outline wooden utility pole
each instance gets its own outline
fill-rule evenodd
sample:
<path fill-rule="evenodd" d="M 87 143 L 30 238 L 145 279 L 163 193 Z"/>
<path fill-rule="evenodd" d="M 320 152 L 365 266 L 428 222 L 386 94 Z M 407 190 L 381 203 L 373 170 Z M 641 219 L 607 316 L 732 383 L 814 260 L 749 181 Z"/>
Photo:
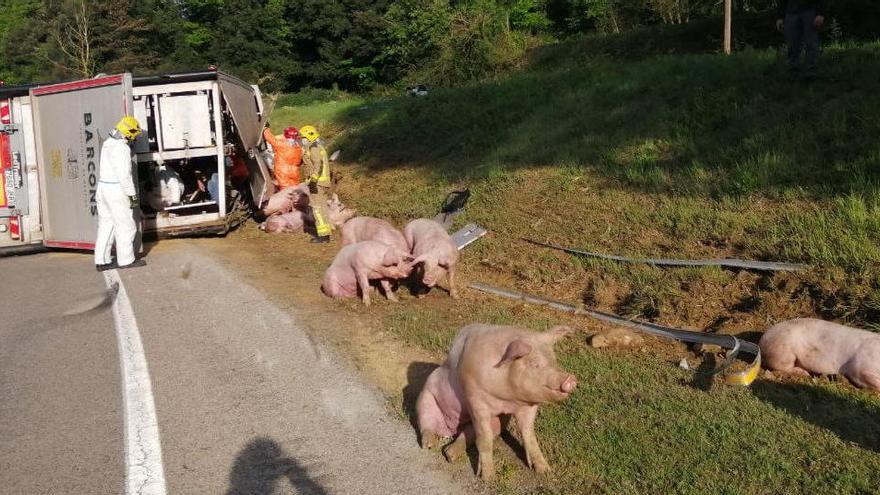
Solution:
<path fill-rule="evenodd" d="M 723 49 L 725 54 L 731 54 L 732 34 L 732 0 L 724 0 L 724 44 Z"/>

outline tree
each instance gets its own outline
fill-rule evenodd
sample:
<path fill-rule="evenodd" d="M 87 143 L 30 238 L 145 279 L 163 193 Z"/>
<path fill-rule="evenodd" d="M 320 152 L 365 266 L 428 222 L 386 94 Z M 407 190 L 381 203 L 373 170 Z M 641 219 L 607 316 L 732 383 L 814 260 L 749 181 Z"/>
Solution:
<path fill-rule="evenodd" d="M 60 57 L 48 56 L 49 61 L 55 65 L 82 78 L 90 78 L 95 74 L 96 63 L 94 49 L 94 21 L 95 17 L 92 7 L 84 0 L 73 0 L 62 4 L 63 9 L 50 20 L 45 21 L 50 26 L 49 33 L 59 52 Z"/>

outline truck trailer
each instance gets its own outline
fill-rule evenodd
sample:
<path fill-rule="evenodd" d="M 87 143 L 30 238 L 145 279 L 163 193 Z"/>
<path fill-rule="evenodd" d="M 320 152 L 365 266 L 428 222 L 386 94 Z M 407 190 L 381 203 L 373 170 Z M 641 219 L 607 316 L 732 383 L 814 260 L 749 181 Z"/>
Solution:
<path fill-rule="evenodd" d="M 243 217 L 249 203 L 259 207 L 274 190 L 270 171 L 261 152 L 263 123 L 267 120 L 259 88 L 218 70 L 135 77 L 127 73 L 45 85 L 0 86 L 0 255 L 43 248 L 93 249 L 97 223 L 96 193 L 101 145 L 122 115 L 135 115 L 144 131 L 133 144 L 133 166 L 141 207 L 135 210 L 141 234 L 159 236 L 225 233 Z M 159 198 L 159 191 L 167 191 L 169 183 L 176 185 L 176 194 Z"/>

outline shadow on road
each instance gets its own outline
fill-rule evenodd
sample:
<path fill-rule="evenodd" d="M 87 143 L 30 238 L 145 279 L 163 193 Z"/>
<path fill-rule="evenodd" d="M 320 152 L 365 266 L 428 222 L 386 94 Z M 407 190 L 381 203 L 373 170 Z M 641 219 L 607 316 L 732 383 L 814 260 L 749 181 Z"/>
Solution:
<path fill-rule="evenodd" d="M 308 470 L 295 459 L 288 456 L 277 442 L 268 437 L 259 437 L 250 441 L 238 454 L 230 474 L 230 487 L 225 495 L 267 495 L 276 493 L 275 489 L 279 479 L 286 478 L 299 494 L 322 495 L 328 493 L 322 486 L 309 476 Z"/>
<path fill-rule="evenodd" d="M 794 383 L 780 383 L 762 380 L 752 384 L 751 390 L 758 398 L 820 427 L 827 429 L 845 441 L 854 443 L 869 451 L 880 452 L 880 407 L 852 396 L 835 393 L 824 388 L 808 384 Z"/>

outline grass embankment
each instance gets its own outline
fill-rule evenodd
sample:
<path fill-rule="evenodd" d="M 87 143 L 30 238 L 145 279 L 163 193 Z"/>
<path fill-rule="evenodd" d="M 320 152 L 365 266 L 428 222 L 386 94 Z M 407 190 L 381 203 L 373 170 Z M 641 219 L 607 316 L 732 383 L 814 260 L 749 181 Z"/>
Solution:
<path fill-rule="evenodd" d="M 474 221 L 487 226 L 492 234 L 466 250 L 461 261 L 463 280 L 480 280 L 672 325 L 729 333 L 763 329 L 776 321 L 797 316 L 817 316 L 868 327 L 880 324 L 880 96 L 875 91 L 880 72 L 880 44 L 828 48 L 824 54 L 822 78 L 810 84 L 788 79 L 774 51 L 751 51 L 728 57 L 712 55 L 656 56 L 626 61 L 580 51 L 588 42 L 545 48 L 523 72 L 491 83 L 433 91 L 428 97 L 346 102 L 276 110 L 275 125 L 319 122 L 343 153 L 341 195 L 365 214 L 397 220 L 433 215 L 448 190 L 469 185 L 474 195 L 461 222 Z M 880 477 L 880 399 L 828 381 L 762 380 L 749 389 L 691 386 L 689 374 L 670 365 L 684 350 L 593 351 L 577 338 L 562 346 L 561 362 L 583 382 L 570 401 L 543 411 L 538 430 L 557 474 L 539 484 L 547 492 L 668 493 L 878 493 Z M 385 328 L 416 345 L 442 353 L 459 326 L 465 321 L 518 322 L 541 328 L 562 317 L 489 299 L 468 291 L 458 304 L 441 295 L 370 308 L 384 316 Z M 810 271 L 797 274 L 760 274 L 712 269 L 663 269 L 579 259 L 521 243 L 522 236 L 608 253 L 670 257 L 731 257 L 811 263 Z M 515 492 L 520 466 L 503 473 L 501 487 Z"/>

